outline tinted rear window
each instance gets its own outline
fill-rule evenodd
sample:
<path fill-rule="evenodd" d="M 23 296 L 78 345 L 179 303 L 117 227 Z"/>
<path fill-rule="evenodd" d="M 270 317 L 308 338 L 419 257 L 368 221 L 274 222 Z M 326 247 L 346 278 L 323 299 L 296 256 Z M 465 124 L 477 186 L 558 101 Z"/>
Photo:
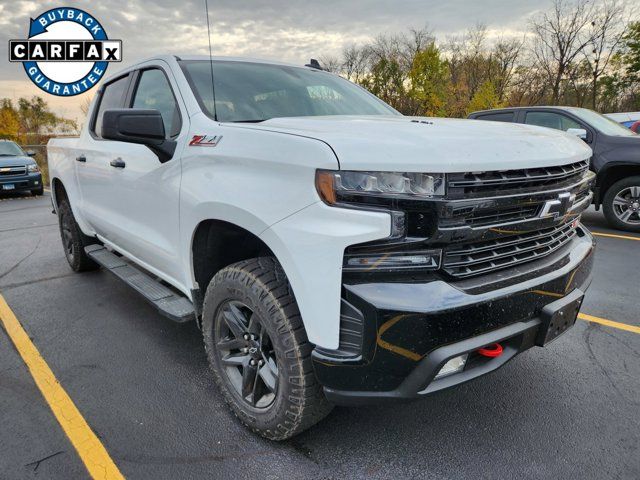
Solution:
<path fill-rule="evenodd" d="M 514 122 L 514 112 L 497 112 L 495 113 L 491 113 L 479 115 L 475 117 L 475 119 L 492 121 L 505 122 Z"/>

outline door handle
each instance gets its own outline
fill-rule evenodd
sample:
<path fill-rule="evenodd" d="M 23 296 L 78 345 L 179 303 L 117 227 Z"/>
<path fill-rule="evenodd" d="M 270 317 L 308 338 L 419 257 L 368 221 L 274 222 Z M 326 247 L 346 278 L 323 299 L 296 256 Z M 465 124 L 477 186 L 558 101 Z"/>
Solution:
<path fill-rule="evenodd" d="M 120 157 L 119 157 L 110 162 L 110 164 L 112 167 L 119 168 L 125 168 L 126 164 Z"/>
<path fill-rule="evenodd" d="M 86 159 L 85 155 L 81 154 L 80 156 L 76 157 L 76 159 L 75 160 L 82 163 L 86 163 Z"/>

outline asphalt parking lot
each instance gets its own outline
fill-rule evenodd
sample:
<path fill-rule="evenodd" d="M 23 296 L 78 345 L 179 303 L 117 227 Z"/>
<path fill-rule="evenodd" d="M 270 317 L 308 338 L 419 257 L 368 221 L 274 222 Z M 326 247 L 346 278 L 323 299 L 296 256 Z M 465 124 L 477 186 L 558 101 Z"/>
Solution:
<path fill-rule="evenodd" d="M 592 231 L 611 236 L 599 236 L 594 280 L 581 311 L 588 316 L 549 347 L 531 349 L 501 369 L 481 379 L 413 403 L 353 409 L 337 408 L 325 421 L 292 440 L 278 444 L 261 439 L 242 427 L 224 404 L 209 375 L 200 335 L 195 325 L 177 325 L 162 317 L 133 291 L 105 271 L 74 275 L 65 261 L 48 195 L 41 197 L 0 197 L 0 293 L 44 360 L 121 473 L 128 478 L 255 478 L 270 479 L 311 478 L 515 478 L 640 479 L 640 236 L 609 230 L 600 213 L 589 211 L 583 221 Z M 0 328 L 0 479 L 36 478 L 59 479 L 88 478 L 87 469 L 54 415 L 5 329 Z M 618 323 L 603 325 L 598 318 Z"/>

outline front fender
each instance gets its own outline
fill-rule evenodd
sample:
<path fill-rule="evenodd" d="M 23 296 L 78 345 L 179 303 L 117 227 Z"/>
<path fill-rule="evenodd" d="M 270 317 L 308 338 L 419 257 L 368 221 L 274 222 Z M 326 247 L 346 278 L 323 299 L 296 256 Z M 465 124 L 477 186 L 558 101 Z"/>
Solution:
<path fill-rule="evenodd" d="M 319 346 L 329 349 L 337 349 L 339 344 L 340 312 L 343 255 L 345 248 L 351 245 L 389 237 L 391 229 L 391 222 L 389 213 L 330 207 L 321 202 L 317 202 L 275 224 L 263 232 L 260 237 L 274 253 L 284 270 L 291 285 L 296 298 L 309 341 Z"/>

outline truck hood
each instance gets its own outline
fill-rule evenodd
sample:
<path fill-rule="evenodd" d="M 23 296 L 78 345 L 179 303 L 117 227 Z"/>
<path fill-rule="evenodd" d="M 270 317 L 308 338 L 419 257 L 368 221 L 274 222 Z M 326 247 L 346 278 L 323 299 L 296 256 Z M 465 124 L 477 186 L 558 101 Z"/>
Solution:
<path fill-rule="evenodd" d="M 37 163 L 33 159 L 27 156 L 0 156 L 0 167 L 12 166 L 16 166 L 27 165 Z"/>
<path fill-rule="evenodd" d="M 583 141 L 572 135 L 546 128 L 517 124 L 472 120 L 395 116 L 327 116 L 323 117 L 304 117 L 278 118 L 251 125 L 250 127 L 310 137 L 326 142 L 334 151 L 343 170 L 376 170 L 443 173 L 540 167 L 567 164 L 583 160 L 591 157 L 591 150 Z"/>

